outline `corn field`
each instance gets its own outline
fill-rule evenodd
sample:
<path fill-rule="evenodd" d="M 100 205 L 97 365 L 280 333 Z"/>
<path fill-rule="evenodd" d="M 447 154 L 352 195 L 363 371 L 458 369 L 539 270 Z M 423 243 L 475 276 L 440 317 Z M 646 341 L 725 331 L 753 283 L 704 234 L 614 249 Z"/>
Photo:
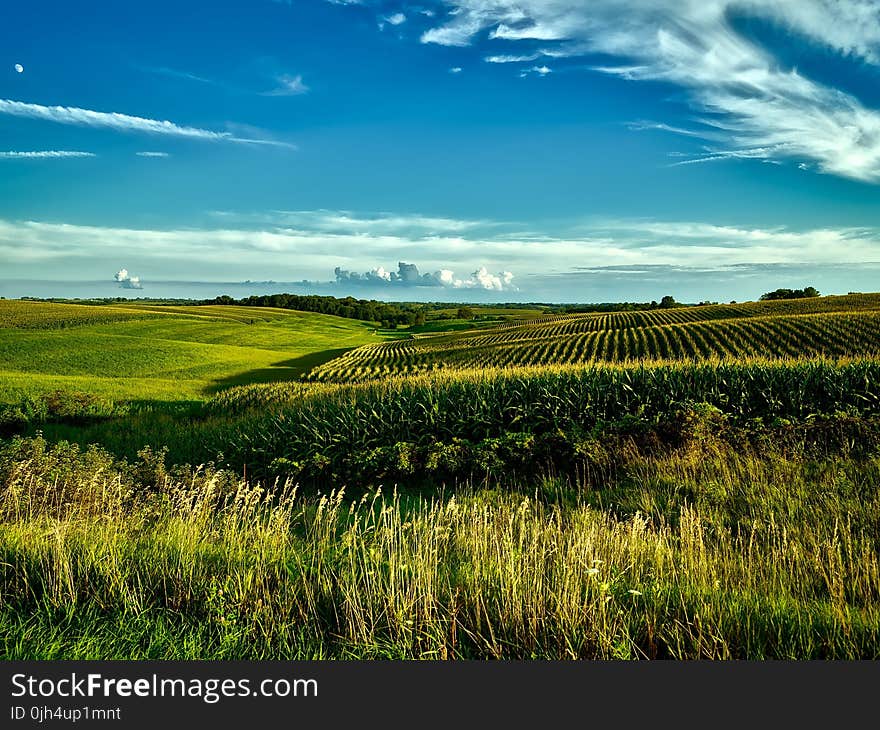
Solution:
<path fill-rule="evenodd" d="M 459 333 L 365 345 L 310 371 L 309 380 L 329 382 L 347 382 L 448 369 L 469 369 L 604 362 L 621 363 L 649 360 L 732 361 L 747 358 L 799 359 L 819 356 L 838 357 L 874 355 L 880 351 L 880 296 L 862 296 L 803 302 L 770 302 L 614 313 L 545 317 L 523 324 L 510 323 L 487 331 Z M 847 312 L 835 310 L 845 298 Z"/>
<path fill-rule="evenodd" d="M 589 433 L 626 430 L 661 430 L 695 408 L 708 408 L 736 428 L 787 421 L 805 424 L 831 417 L 875 418 L 880 412 L 880 361 L 864 359 L 838 362 L 819 360 L 800 362 L 701 363 L 557 366 L 440 372 L 357 384 L 324 386 L 311 392 L 298 383 L 286 386 L 251 386 L 219 395 L 214 413 L 239 414 L 216 440 L 229 464 L 318 479 L 361 480 L 381 474 L 382 464 L 397 463 L 399 468 L 386 473 L 396 477 L 430 472 L 432 465 L 447 464 L 449 473 L 467 474 L 489 464 L 510 468 L 521 462 L 561 464 L 569 451 L 590 440 Z"/>

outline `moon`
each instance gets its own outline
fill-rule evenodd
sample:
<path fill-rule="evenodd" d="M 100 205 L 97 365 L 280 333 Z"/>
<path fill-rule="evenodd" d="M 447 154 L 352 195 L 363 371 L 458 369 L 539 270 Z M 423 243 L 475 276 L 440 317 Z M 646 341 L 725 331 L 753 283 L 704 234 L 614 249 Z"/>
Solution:
<path fill-rule="evenodd" d="M 20 63 L 16 63 L 14 66 L 15 70 L 19 73 L 23 73 L 24 69 L 24 68 Z"/>

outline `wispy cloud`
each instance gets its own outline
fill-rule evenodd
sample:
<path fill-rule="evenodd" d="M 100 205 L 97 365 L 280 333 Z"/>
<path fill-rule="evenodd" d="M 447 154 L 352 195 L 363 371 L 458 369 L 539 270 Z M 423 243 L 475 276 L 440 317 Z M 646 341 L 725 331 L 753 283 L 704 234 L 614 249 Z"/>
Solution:
<path fill-rule="evenodd" d="M 167 158 L 170 156 L 169 153 L 161 151 L 140 151 L 135 153 L 137 156 L 149 158 Z"/>
<path fill-rule="evenodd" d="M 22 117 L 71 125 L 111 129 L 122 132 L 142 133 L 211 141 L 219 141 L 250 144 L 267 144 L 290 147 L 287 143 L 238 137 L 230 132 L 220 132 L 194 127 L 179 125 L 170 121 L 157 120 L 114 112 L 103 112 L 73 107 L 55 106 L 48 106 L 5 99 L 0 99 L 0 114 Z"/>
<path fill-rule="evenodd" d="M 304 82 L 302 75 L 279 75 L 276 80 L 278 85 L 275 89 L 263 93 L 264 96 L 289 96 L 302 95 L 308 93 L 310 89 Z"/>
<path fill-rule="evenodd" d="M 766 163 L 782 164 L 773 158 L 772 151 L 765 148 L 756 148 L 740 150 L 714 150 L 707 147 L 705 154 L 697 156 L 687 156 L 677 152 L 676 157 L 690 157 L 670 164 L 670 167 L 682 166 L 702 163 L 735 159 L 753 160 L 756 159 Z"/>
<path fill-rule="evenodd" d="M 534 66 L 530 68 L 522 70 L 519 74 L 520 78 L 525 78 L 533 74 L 543 77 L 548 75 L 552 73 L 552 69 L 545 65 L 543 66 Z"/>
<path fill-rule="evenodd" d="M 305 210 L 295 211 L 276 210 L 256 213 L 244 213 L 236 211 L 213 211 L 211 215 L 227 224 L 264 225 L 323 232 L 340 235 L 401 236 L 413 241 L 468 232 L 496 230 L 508 224 L 485 220 L 470 220 L 415 214 L 375 213 L 363 213 L 340 210 Z"/>
<path fill-rule="evenodd" d="M 185 71 L 166 67 L 158 67 L 147 66 L 138 68 L 149 73 L 160 75 L 168 77 L 197 82 L 213 86 L 226 86 L 215 80 Z"/>
<path fill-rule="evenodd" d="M 53 150 L 41 150 L 37 151 L 0 151 L 0 159 L 53 159 L 76 158 L 89 158 L 96 157 L 95 153 L 79 151 Z"/>
<path fill-rule="evenodd" d="M 541 53 L 532 53 L 534 54 L 522 55 L 512 55 L 508 54 L 504 55 L 491 55 L 484 58 L 485 62 L 496 64 L 517 63 L 534 61 L 540 57 Z"/>
<path fill-rule="evenodd" d="M 697 130 L 674 126 L 667 124 L 643 120 L 630 122 L 625 125 L 632 131 L 661 131 L 683 136 L 699 138 L 707 140 L 723 141 L 723 137 L 714 129 Z"/>
<path fill-rule="evenodd" d="M 817 171 L 869 182 L 880 182 L 880 114 L 852 94 L 808 78 L 779 64 L 772 49 L 739 32 L 731 20 L 738 12 L 765 21 L 840 54 L 880 66 L 880 3 L 875 0 L 704 0 L 695 3 L 677 0 L 466 0 L 442 0 L 452 10 L 422 35 L 422 42 L 465 47 L 484 35 L 506 42 L 542 43 L 542 52 L 562 57 L 600 55 L 622 59 L 620 64 L 593 68 L 630 80 L 652 80 L 675 84 L 687 91 L 691 104 L 704 115 L 703 123 L 715 129 L 728 148 L 740 152 L 724 157 L 745 157 L 773 159 L 791 158 L 813 162 Z M 488 56 L 495 61 L 515 56 Z M 520 55 L 531 60 L 534 51 Z"/>

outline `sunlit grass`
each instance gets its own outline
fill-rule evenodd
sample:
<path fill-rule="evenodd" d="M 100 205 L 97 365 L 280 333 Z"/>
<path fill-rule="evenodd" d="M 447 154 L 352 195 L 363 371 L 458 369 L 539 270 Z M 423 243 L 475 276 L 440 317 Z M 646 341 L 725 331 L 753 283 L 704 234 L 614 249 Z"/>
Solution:
<path fill-rule="evenodd" d="M 614 491 L 545 481 L 513 491 L 469 491 L 420 499 L 376 492 L 350 502 L 341 494 L 302 497 L 288 483 L 268 491 L 221 473 L 200 472 L 185 478 L 154 473 L 133 479 L 99 455 L 35 450 L 31 459 L 5 468 L 0 552 L 0 645 L 6 658 L 139 657 L 168 658 L 647 658 L 876 658 L 880 653 L 880 569 L 876 529 L 880 462 L 838 459 L 825 467 L 772 455 L 721 454 L 710 460 L 683 453 L 632 464 Z"/>
<path fill-rule="evenodd" d="M 372 324 L 322 314 L 260 308 L 214 306 L 166 307 L 129 304 L 97 306 L 2 300 L 0 304 L 0 403 L 14 403 L 58 390 L 80 390 L 119 400 L 144 400 L 171 401 L 204 399 L 220 389 L 248 383 L 298 380 L 307 371 L 353 347 L 382 340 L 386 336 Z"/>

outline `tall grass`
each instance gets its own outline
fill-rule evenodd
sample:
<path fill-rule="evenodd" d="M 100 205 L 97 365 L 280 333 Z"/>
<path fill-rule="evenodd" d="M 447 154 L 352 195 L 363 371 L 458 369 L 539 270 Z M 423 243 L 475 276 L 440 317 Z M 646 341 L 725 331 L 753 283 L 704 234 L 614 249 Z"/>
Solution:
<path fill-rule="evenodd" d="M 209 470 L 166 472 L 149 453 L 137 465 L 120 464 L 98 450 L 17 440 L 0 459 L 3 495 L 0 518 L 0 650 L 6 658 L 646 658 L 877 658 L 880 654 L 880 567 L 876 526 L 880 511 L 880 460 L 839 458 L 821 464 L 770 454 L 686 451 L 632 462 L 615 484 L 601 490 L 549 480 L 519 490 L 466 492 L 424 499 L 380 490 L 352 502 L 341 493 L 303 497 L 290 483 L 269 489 Z"/>

